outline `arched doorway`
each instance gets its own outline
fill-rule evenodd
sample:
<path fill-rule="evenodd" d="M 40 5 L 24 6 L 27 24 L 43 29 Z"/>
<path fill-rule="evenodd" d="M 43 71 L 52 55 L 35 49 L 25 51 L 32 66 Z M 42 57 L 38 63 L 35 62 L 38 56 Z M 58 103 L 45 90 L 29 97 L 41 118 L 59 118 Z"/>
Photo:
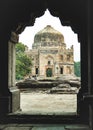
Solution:
<path fill-rule="evenodd" d="M 52 77 L 52 68 L 47 68 L 46 71 L 46 76 L 48 77 Z"/>
<path fill-rule="evenodd" d="M 91 46 L 92 46 L 90 43 L 92 43 L 91 40 L 90 41 L 92 34 L 87 32 L 87 31 L 91 32 L 90 29 L 92 22 L 91 22 L 90 18 L 92 15 L 92 13 L 88 14 L 88 13 L 90 13 L 85 10 L 87 6 L 87 2 L 79 1 L 68 1 L 68 4 L 67 1 L 63 1 L 63 5 L 62 3 L 61 5 L 62 1 L 48 1 L 48 3 L 44 1 L 44 4 L 42 4 L 38 1 L 33 4 L 32 2 L 27 4 L 27 0 L 25 5 L 24 1 L 22 4 L 19 3 L 23 8 L 19 8 L 18 9 L 18 4 L 15 5 L 14 3 L 12 4 L 11 3 L 9 8 L 6 10 L 8 11 L 4 11 L 7 8 L 2 8 L 1 11 L 2 12 L 4 12 L 4 16 L 3 14 L 1 20 L 4 20 L 5 22 L 0 21 L 4 24 L 2 25 L 1 23 L 1 28 L 3 31 L 1 29 L 1 36 L 4 34 L 4 37 L 2 37 L 2 42 L 0 42 L 5 44 L 1 44 L 1 55 L 3 59 L 2 59 L 1 70 L 3 70 L 3 72 L 1 76 L 1 80 L 2 79 L 0 83 L 1 89 L 0 89 L 3 96 L 8 95 L 6 94 L 8 83 L 8 69 L 7 64 L 3 64 L 4 62 L 7 63 L 8 61 L 8 56 L 7 58 L 8 52 L 8 47 L 6 43 L 9 39 L 8 37 L 11 31 L 12 30 L 19 34 L 21 33 L 25 26 L 33 25 L 34 21 L 35 18 L 41 16 L 43 13 L 45 8 L 46 8 L 46 4 L 50 10 L 52 15 L 57 16 L 59 16 L 61 21 L 63 25 L 71 25 L 74 31 L 78 33 L 79 40 L 81 41 L 81 50 L 82 56 L 81 54 L 82 62 L 81 66 L 82 70 L 82 76 L 81 74 L 82 82 L 82 88 L 81 95 L 78 97 L 83 97 L 83 94 L 88 92 L 88 87 L 90 87 L 89 90 L 91 92 L 92 81 L 91 83 L 91 76 L 88 76 L 91 74 L 92 76 L 92 71 L 90 71 L 90 70 L 92 66 L 91 57 L 91 53 L 92 52 L 87 49 L 90 49 L 91 50 Z M 82 108 L 86 108 L 84 107 L 82 107 L 83 105 L 81 104 L 82 110 L 83 113 L 86 117 L 86 111 Z M 89 19 L 87 20 L 87 15 L 89 15 Z M 86 21 L 87 21 L 91 24 L 88 25 Z M 7 107 L 2 107 L 4 106 L 2 105 L 1 109 Z M 89 30 L 87 30 L 87 28 L 89 25 Z M 6 20 L 7 17 L 5 16 L 8 16 L 8 19 Z M 90 39 L 87 38 L 89 38 L 89 34 L 90 34 Z M 9 74 L 9 78 L 11 75 L 12 74 Z M 6 19 L 3 19 L 3 15 L 4 17 Z M 14 6 L 16 7 L 14 9 L 13 5 Z M 6 31 L 3 34 L 2 32 Z M 17 6 L 17 10 L 15 10 L 16 8 Z M 89 82 L 88 84 L 88 80 L 89 78 Z M 12 107 L 13 109 L 13 105 L 12 103 Z M 17 3 L 18 3 L 18 1 L 16 1 Z M 11 5 L 12 5 L 12 7 L 11 9 Z M 24 8 L 25 6 L 27 7 L 25 8 Z M 80 99 L 79 103 L 81 101 Z M 45 5 L 45 7 L 43 6 L 44 5 Z M 31 20 L 28 19 L 30 18 Z M 2 48 L 3 45 L 3 50 Z M 27 10 L 28 8 L 28 12 Z M 8 40 L 6 40 L 7 38 Z M 89 55 L 88 53 L 89 51 Z M 88 62 L 89 60 L 89 64 Z M 82 114 L 81 112 L 80 114 Z M 11 12 L 13 13 L 10 13 Z M 21 24 L 18 24 L 19 23 Z M 5 28 L 6 27 L 8 28 Z M 88 43 L 89 41 L 89 44 Z M 71 120 L 71 117 L 70 118 Z M 3 9 L 3 11 L 2 10 Z"/>
<path fill-rule="evenodd" d="M 47 68 L 46 71 L 46 76 L 48 77 L 52 77 L 52 68 Z M 50 64 L 49 62 L 48 64 Z"/>
<path fill-rule="evenodd" d="M 60 74 L 63 74 L 63 67 L 60 67 Z"/>

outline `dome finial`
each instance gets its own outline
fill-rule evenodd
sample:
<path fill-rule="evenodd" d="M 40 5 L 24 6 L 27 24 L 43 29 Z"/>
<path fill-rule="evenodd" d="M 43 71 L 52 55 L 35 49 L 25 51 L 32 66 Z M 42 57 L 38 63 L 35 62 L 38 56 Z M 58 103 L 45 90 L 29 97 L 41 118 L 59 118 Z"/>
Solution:
<path fill-rule="evenodd" d="M 46 27 L 51 27 L 51 25 L 47 25 Z"/>

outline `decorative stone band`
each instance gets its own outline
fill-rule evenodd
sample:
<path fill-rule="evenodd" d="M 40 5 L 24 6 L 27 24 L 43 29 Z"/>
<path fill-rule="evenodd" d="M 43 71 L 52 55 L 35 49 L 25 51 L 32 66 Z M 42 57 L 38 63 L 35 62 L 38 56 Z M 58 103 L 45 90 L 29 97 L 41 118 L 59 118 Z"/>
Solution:
<path fill-rule="evenodd" d="M 18 43 L 19 37 L 15 32 L 11 32 L 11 36 L 10 41 L 13 43 Z"/>
<path fill-rule="evenodd" d="M 58 52 L 58 50 L 40 50 L 40 53 L 46 54 L 50 53 L 53 54 L 57 54 Z"/>

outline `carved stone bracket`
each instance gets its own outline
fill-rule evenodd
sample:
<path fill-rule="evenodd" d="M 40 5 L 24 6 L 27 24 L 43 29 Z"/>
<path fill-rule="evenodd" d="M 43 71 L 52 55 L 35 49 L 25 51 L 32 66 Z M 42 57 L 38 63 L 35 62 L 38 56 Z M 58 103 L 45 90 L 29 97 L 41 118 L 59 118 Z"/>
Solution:
<path fill-rule="evenodd" d="M 19 37 L 15 32 L 11 32 L 11 36 L 10 41 L 13 43 L 17 43 L 19 39 Z"/>

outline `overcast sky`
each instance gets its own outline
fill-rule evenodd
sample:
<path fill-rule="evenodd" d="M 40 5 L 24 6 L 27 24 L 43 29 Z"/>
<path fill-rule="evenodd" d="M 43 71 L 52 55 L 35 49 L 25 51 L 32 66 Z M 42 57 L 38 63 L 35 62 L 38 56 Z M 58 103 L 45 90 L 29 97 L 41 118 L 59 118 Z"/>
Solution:
<path fill-rule="evenodd" d="M 32 48 L 32 44 L 34 41 L 34 37 L 37 32 L 41 30 L 48 25 L 50 25 L 55 29 L 61 32 L 64 36 L 65 41 L 67 48 L 70 48 L 72 44 L 73 46 L 74 44 L 74 61 L 80 61 L 80 42 L 79 44 L 77 38 L 77 34 L 76 34 L 72 31 L 71 27 L 62 26 L 59 19 L 60 18 L 54 17 L 50 14 L 48 10 L 47 10 L 43 16 L 38 18 L 36 18 L 34 26 L 28 27 L 26 27 L 23 33 L 19 35 L 19 42 L 21 42 L 26 45 L 31 49 Z"/>

